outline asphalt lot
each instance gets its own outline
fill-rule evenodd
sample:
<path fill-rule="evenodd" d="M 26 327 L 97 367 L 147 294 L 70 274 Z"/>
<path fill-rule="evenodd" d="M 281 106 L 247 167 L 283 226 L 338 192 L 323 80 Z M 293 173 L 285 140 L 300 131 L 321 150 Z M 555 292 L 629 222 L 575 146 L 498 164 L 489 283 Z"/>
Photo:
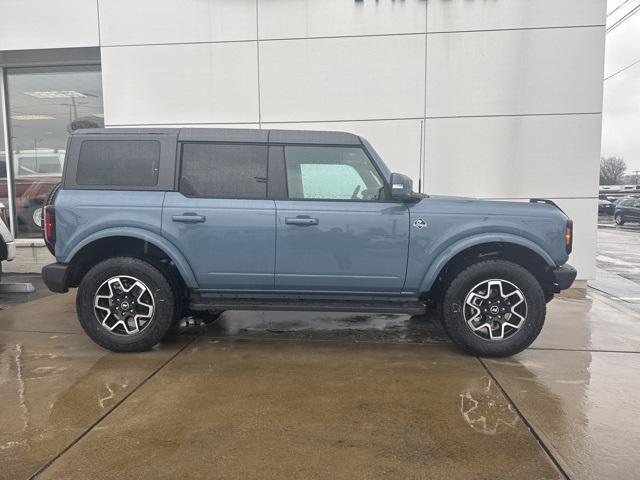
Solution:
<path fill-rule="evenodd" d="M 616 299 L 630 304 L 640 312 L 640 224 L 628 224 L 623 227 L 616 227 L 609 218 L 601 218 L 599 220 L 600 227 L 598 231 L 598 247 L 596 261 L 597 265 L 596 280 L 588 282 L 590 286 Z"/>
<path fill-rule="evenodd" d="M 128 478 L 345 478 L 429 478 L 466 479 L 633 478 L 637 472 L 637 453 L 640 448 L 640 314 L 598 293 L 560 297 L 550 304 L 546 327 L 532 348 L 510 359 L 483 360 L 458 353 L 432 318 L 396 315 L 260 312 L 228 312 L 208 328 L 195 328 L 174 336 L 151 352 L 140 354 L 113 354 L 96 347 L 81 331 L 75 317 L 73 293 L 42 298 L 0 311 L 0 479 Z"/>

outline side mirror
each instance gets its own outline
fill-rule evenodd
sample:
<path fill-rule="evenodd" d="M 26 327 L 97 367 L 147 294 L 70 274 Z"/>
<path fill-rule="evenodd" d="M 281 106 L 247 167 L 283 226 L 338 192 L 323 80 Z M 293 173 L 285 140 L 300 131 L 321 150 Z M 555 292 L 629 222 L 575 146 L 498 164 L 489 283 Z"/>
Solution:
<path fill-rule="evenodd" d="M 411 178 L 405 175 L 397 173 L 392 173 L 390 178 L 391 190 L 391 195 L 392 199 L 402 201 L 408 200 L 411 196 L 413 183 Z"/>

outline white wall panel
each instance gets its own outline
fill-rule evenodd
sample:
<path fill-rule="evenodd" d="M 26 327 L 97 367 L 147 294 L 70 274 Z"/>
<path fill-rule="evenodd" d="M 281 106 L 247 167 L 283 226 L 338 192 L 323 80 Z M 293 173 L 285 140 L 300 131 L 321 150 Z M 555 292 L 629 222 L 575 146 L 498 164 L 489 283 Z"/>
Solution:
<path fill-rule="evenodd" d="M 105 105 L 105 123 L 109 125 L 203 123 L 241 123 L 258 122 L 257 42 L 234 42 L 227 43 L 122 47 L 102 47 L 103 86 Z"/>
<path fill-rule="evenodd" d="M 540 113 L 571 113 L 600 112 L 602 107 L 602 78 L 604 51 L 604 29 L 600 27 L 582 28 L 438 34 L 427 35 L 427 116 L 443 116 L 506 115 Z"/>
<path fill-rule="evenodd" d="M 333 122 L 309 123 L 262 123 L 263 129 L 326 130 L 343 131 L 362 136 L 369 141 L 391 170 L 411 176 L 414 181 L 414 187 L 417 191 L 420 150 L 420 120 L 387 120 L 383 121 Z"/>
<path fill-rule="evenodd" d="M 599 114 L 587 115 L 557 115 L 545 116 L 450 118 L 430 119 L 426 120 L 426 184 L 428 193 L 498 198 L 559 197 L 595 197 L 597 193 L 601 118 Z"/>
<path fill-rule="evenodd" d="M 1 0 L 0 5 L 0 50 L 15 50 L 60 48 L 98 46 L 98 24 L 96 2 L 87 0 Z"/>
<path fill-rule="evenodd" d="M 605 23 L 606 0 L 507 0 L 503 1 L 469 0 L 437 0 L 427 2 L 427 32 L 444 31 L 458 31 L 547 27 L 601 25 Z"/>
<path fill-rule="evenodd" d="M 146 124 L 143 126 L 153 128 L 155 127 L 160 128 L 222 128 L 247 129 L 259 129 L 259 123 L 235 123 L 213 124 L 181 124 Z M 131 124 L 127 125 L 119 125 L 113 127 L 115 128 L 140 128 L 140 125 Z M 111 127 L 111 125 L 107 124 L 107 128 Z"/>
<path fill-rule="evenodd" d="M 421 33 L 426 31 L 426 9 L 424 0 L 383 1 L 325 0 L 259 0 L 259 38 L 303 38 L 329 36 L 347 36 L 404 33 Z"/>
<path fill-rule="evenodd" d="M 346 120 L 422 117 L 424 110 L 424 35 L 393 36 L 277 41 L 260 42 L 260 75 L 262 120 L 268 122 L 291 121 Z"/>
<path fill-rule="evenodd" d="M 101 36 L 102 45 L 120 45 L 225 41 L 232 40 L 256 40 L 256 0 L 114 0 L 99 0 Z"/>

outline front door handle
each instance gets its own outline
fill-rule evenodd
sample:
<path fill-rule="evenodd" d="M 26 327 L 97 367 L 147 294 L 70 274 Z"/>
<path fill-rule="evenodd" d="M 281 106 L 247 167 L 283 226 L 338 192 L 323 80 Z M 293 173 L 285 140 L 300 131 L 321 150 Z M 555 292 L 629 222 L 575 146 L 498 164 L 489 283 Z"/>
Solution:
<path fill-rule="evenodd" d="M 317 218 L 311 218 L 308 216 L 298 216 L 296 217 L 285 217 L 285 223 L 289 225 L 305 226 L 309 226 L 318 225 L 319 222 Z"/>
<path fill-rule="evenodd" d="M 201 223 L 205 222 L 206 218 L 205 216 L 192 213 L 187 213 L 180 215 L 173 215 L 171 219 L 175 222 L 188 223 Z"/>

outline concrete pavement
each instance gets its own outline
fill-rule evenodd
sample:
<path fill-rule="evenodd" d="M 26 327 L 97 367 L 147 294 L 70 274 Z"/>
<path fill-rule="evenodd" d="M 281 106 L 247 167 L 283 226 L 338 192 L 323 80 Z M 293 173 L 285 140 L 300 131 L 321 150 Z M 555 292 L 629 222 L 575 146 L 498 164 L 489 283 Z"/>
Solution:
<path fill-rule="evenodd" d="M 526 352 L 505 360 L 480 360 L 455 351 L 433 319 L 400 315 L 369 315 L 275 312 L 226 312 L 217 323 L 169 339 L 150 353 L 122 355 L 107 352 L 92 344 L 76 324 L 73 293 L 44 298 L 0 312 L 0 478 L 271 478 L 599 478 L 633 478 L 640 446 L 640 317 L 622 304 L 596 294 L 559 298 L 549 305 L 548 321 L 539 340 Z"/>

